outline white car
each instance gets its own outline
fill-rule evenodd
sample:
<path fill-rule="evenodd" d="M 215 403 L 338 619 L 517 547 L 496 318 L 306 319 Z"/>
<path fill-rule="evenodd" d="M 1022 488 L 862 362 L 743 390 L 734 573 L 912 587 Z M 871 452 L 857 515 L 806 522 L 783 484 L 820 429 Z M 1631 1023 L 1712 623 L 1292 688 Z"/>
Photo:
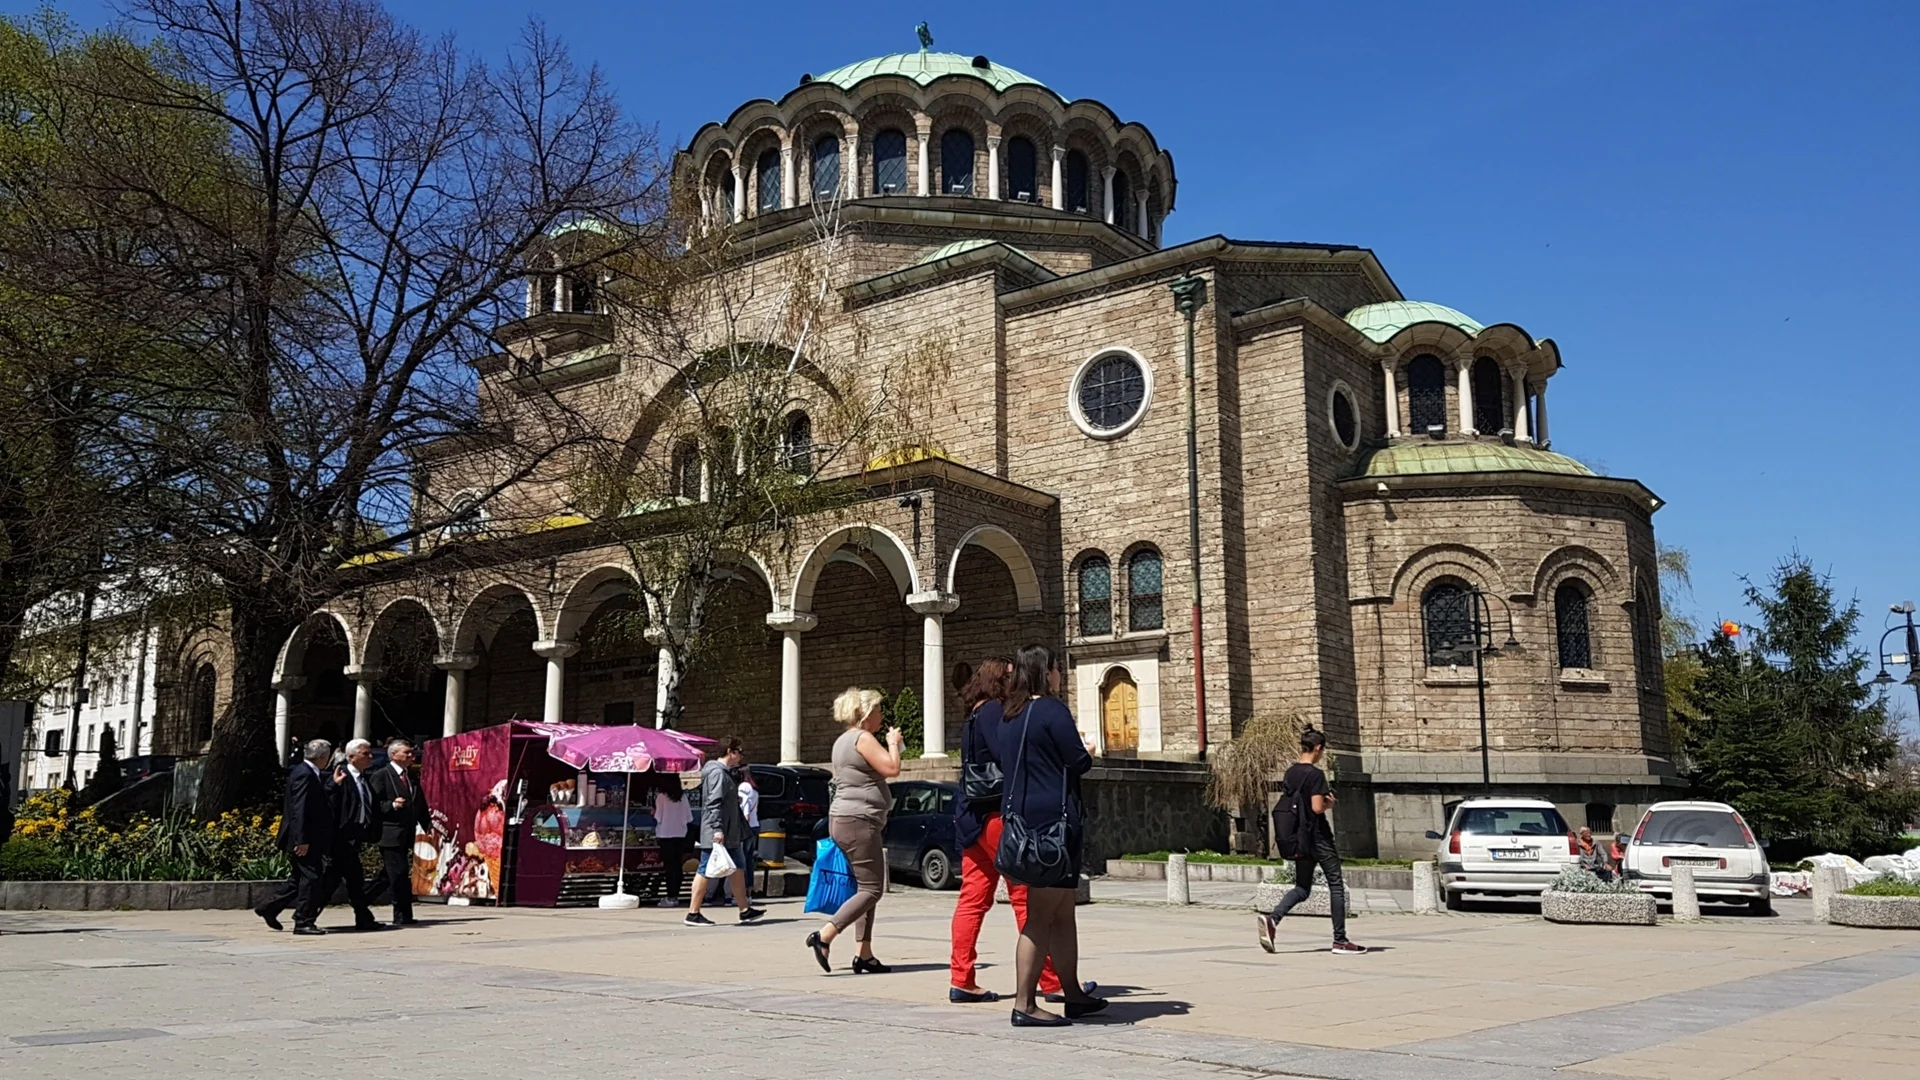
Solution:
<path fill-rule="evenodd" d="M 1671 897 L 1671 868 L 1690 865 L 1694 870 L 1697 893 L 1701 899 L 1746 903 L 1755 914 L 1768 914 L 1772 910 L 1769 867 L 1765 851 L 1739 813 L 1726 803 L 1701 801 L 1660 802 L 1649 808 L 1630 838 L 1625 857 L 1624 877 L 1642 890 L 1664 897 Z"/>
<path fill-rule="evenodd" d="M 1438 855 L 1440 881 L 1447 908 L 1456 910 L 1463 894 L 1536 895 L 1544 891 L 1563 868 L 1578 863 L 1578 840 L 1553 802 L 1521 798 L 1482 798 L 1465 801 L 1456 808 L 1445 834 L 1430 832 L 1426 836 L 1440 841 Z"/>

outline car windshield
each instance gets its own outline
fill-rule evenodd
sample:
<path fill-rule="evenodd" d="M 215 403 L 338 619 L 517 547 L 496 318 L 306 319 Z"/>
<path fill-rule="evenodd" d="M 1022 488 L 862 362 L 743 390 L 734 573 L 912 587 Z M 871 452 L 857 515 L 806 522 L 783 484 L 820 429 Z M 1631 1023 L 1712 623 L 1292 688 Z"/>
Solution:
<path fill-rule="evenodd" d="M 1462 809 L 1456 827 L 1457 831 L 1475 835 L 1516 836 L 1562 836 L 1569 831 L 1566 822 L 1556 809 L 1529 807 L 1468 807 Z"/>
<path fill-rule="evenodd" d="M 1653 845 L 1696 845 L 1719 848 L 1748 848 L 1752 845 L 1733 813 L 1724 810 L 1686 809 L 1651 812 L 1639 835 L 1638 842 Z"/>

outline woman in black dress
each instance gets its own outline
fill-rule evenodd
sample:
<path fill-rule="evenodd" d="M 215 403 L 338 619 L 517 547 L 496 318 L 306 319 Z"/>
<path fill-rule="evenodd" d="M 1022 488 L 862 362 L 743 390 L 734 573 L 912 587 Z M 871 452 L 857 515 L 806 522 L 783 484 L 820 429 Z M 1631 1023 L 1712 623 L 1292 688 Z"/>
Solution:
<path fill-rule="evenodd" d="M 1064 881 L 1028 882 L 1027 914 L 1016 952 L 1016 996 L 1011 1019 L 1014 1026 L 1066 1026 L 1072 1019 L 1100 1011 L 1107 1003 L 1083 990 L 1077 972 L 1078 947 L 1075 908 L 1083 844 L 1083 828 L 1079 778 L 1092 767 L 1092 759 L 1065 704 L 1057 698 L 1059 673 L 1048 649 L 1031 644 L 1017 651 L 1002 703 L 1002 720 L 988 737 L 1006 780 L 1002 816 L 1018 813 L 1036 830 L 1065 818 L 1071 875 Z M 1065 995 L 1065 1017 L 1041 1010 L 1038 985 L 1042 970 L 1050 956 Z"/>

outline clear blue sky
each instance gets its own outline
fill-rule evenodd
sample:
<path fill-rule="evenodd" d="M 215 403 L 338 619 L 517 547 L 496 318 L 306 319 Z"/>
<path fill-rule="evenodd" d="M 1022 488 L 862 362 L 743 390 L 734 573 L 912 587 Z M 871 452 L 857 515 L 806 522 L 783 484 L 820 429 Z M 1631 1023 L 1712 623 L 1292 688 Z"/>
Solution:
<path fill-rule="evenodd" d="M 1655 519 L 1659 538 L 1693 553 L 1695 593 L 1668 601 L 1705 619 L 1746 618 L 1738 575 L 1759 576 L 1796 548 L 1863 604 L 1863 645 L 1873 645 L 1890 601 L 1920 597 L 1914 425 L 1920 341 L 1905 325 L 1920 297 L 1920 65 L 1920 4 L 1653 3 L 1188 3 L 834 5 L 398 0 L 392 8 L 425 30 L 451 31 L 474 52 L 498 56 L 535 9 L 583 60 L 602 65 L 634 114 L 677 143 L 751 97 L 778 97 L 805 73 L 916 46 L 913 25 L 929 19 L 939 50 L 986 54 L 1073 97 L 1094 97 L 1149 127 L 1175 158 L 1181 185 L 1166 242 L 1209 236 L 1337 242 L 1372 247 L 1408 297 L 1454 305 L 1484 323 L 1511 321 L 1559 343 L 1567 363 L 1551 394 L 1554 446 L 1614 475 L 1639 478 L 1669 502 Z M 105 5 L 83 0 L 67 7 L 82 22 L 100 19 Z"/>

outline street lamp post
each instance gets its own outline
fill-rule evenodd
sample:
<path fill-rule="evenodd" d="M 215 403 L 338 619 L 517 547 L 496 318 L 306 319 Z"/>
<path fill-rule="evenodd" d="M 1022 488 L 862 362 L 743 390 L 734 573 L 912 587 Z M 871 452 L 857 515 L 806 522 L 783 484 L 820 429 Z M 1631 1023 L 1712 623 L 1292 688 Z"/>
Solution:
<path fill-rule="evenodd" d="M 1518 655 L 1523 649 L 1514 634 L 1510 608 L 1498 597 L 1475 586 L 1467 589 L 1471 623 L 1471 643 L 1442 642 L 1441 652 L 1458 657 L 1465 653 L 1471 652 L 1474 665 L 1482 764 L 1483 793 L 1491 794 L 1490 741 L 1486 705 L 1484 659 L 1490 657 Z M 1496 646 L 1492 633 L 1489 600 L 1499 603 L 1503 610 L 1506 626 L 1506 641 Z"/>
<path fill-rule="evenodd" d="M 1902 682 L 1914 688 L 1917 707 L 1920 707 L 1920 637 L 1916 637 L 1916 626 L 1914 621 L 1915 605 L 1912 600 L 1891 606 L 1892 613 L 1904 615 L 1904 626 L 1895 626 L 1888 629 L 1881 638 L 1878 650 L 1881 658 L 1881 669 L 1872 681 L 1875 685 L 1888 686 L 1895 681 L 1886 668 L 1889 663 L 1907 666 L 1910 674 Z M 1886 654 L 1885 649 L 1886 639 L 1893 634 L 1904 630 L 1906 654 Z"/>
<path fill-rule="evenodd" d="M 1186 274 L 1170 284 L 1177 310 L 1185 318 L 1185 376 L 1189 535 L 1191 582 L 1191 645 L 1193 657 L 1194 696 L 1199 756 L 1204 761 L 1207 753 L 1207 726 L 1202 643 L 1202 591 L 1197 440 L 1197 413 L 1195 379 L 1195 322 L 1197 310 L 1206 300 L 1205 284 L 1201 279 Z"/>

